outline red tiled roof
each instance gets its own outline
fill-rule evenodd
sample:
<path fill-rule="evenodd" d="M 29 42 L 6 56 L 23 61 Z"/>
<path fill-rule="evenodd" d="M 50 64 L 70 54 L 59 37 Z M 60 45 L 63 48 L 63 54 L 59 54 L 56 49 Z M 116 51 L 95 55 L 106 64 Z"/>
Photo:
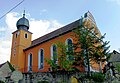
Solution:
<path fill-rule="evenodd" d="M 61 28 L 54 31 L 43 36 L 38 38 L 38 39 L 33 40 L 31 46 L 23 50 L 27 50 L 38 45 L 47 41 L 55 38 L 59 36 L 67 33 L 78 27 L 80 24 L 80 19 L 67 25 Z"/>

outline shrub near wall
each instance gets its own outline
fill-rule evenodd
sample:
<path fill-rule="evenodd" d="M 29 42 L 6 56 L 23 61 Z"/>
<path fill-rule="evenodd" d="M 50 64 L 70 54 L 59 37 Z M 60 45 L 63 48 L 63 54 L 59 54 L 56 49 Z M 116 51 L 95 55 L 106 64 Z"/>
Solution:
<path fill-rule="evenodd" d="M 6 83 L 4 82 L 0 80 L 0 83 Z"/>
<path fill-rule="evenodd" d="M 50 83 L 47 81 L 38 81 L 38 83 Z"/>
<path fill-rule="evenodd" d="M 100 73 L 95 73 L 93 74 L 92 74 L 91 78 L 92 78 L 94 82 L 99 82 L 97 83 L 101 82 L 100 83 L 105 81 L 105 77 L 104 74 Z"/>

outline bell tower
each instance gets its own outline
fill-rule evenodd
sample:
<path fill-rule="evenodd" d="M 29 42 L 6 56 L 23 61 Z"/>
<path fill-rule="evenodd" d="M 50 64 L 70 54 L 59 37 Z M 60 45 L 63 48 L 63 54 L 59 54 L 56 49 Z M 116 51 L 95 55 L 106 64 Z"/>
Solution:
<path fill-rule="evenodd" d="M 12 33 L 13 35 L 12 39 L 11 54 L 10 63 L 16 68 L 22 72 L 24 72 L 25 68 L 24 69 L 25 65 L 25 56 L 24 49 L 30 46 L 31 44 L 32 33 L 28 31 L 29 29 L 29 23 L 28 19 L 25 18 L 25 13 L 24 11 L 23 17 L 18 20 L 16 24 L 17 30 Z"/>

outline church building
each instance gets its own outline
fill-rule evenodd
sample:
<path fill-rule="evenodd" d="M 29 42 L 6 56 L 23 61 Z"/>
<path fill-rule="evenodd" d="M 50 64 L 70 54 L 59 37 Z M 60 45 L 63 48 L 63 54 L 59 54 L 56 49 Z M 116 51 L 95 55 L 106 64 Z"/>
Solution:
<path fill-rule="evenodd" d="M 94 26 L 96 31 L 101 35 L 96 25 L 94 18 L 90 12 L 88 10 L 88 12 L 84 14 L 84 16 L 77 20 L 71 23 L 56 30 L 34 40 L 30 40 L 32 39 L 32 35 L 33 33 L 29 31 L 29 20 L 25 18 L 25 14 L 23 14 L 23 17 L 18 20 L 16 24 L 17 30 L 12 33 L 13 36 L 12 39 L 11 54 L 10 63 L 15 67 L 22 72 L 26 72 L 30 71 L 35 72 L 45 72 L 49 71 L 50 65 L 45 61 L 45 57 L 46 58 L 52 59 L 53 56 L 55 56 L 53 52 L 56 51 L 57 53 L 57 48 L 54 44 L 59 41 L 64 43 L 68 45 L 72 43 L 74 43 L 73 37 L 70 35 L 73 34 L 72 30 L 73 30 L 79 26 L 83 22 L 81 21 L 86 21 L 85 26 L 89 27 Z M 94 70 L 99 69 L 99 65 L 94 65 L 96 66 L 91 66 L 91 70 Z M 85 67 L 84 67 L 80 69 L 83 71 L 85 71 Z M 41 26 L 40 28 L 42 28 Z"/>

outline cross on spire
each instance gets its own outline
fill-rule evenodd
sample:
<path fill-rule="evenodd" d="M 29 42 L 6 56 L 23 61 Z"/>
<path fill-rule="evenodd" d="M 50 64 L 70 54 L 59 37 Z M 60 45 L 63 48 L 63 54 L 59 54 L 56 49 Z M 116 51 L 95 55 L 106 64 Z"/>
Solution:
<path fill-rule="evenodd" d="M 23 16 L 24 18 L 25 16 L 25 11 L 24 9 Z"/>

